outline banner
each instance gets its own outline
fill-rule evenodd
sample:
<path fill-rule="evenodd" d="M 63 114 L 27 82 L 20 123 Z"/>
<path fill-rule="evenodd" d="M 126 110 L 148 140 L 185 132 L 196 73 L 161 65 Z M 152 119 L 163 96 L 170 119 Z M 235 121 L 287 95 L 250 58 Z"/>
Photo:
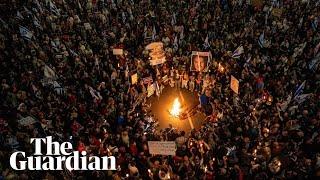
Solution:
<path fill-rule="evenodd" d="M 134 73 L 131 77 L 131 84 L 136 84 L 138 80 L 138 76 L 136 72 L 135 75 Z"/>
<path fill-rule="evenodd" d="M 148 141 L 148 143 L 149 153 L 153 155 L 173 155 L 174 157 L 176 150 L 176 145 L 174 141 Z"/>
<path fill-rule="evenodd" d="M 230 88 L 237 94 L 239 94 L 239 91 L 238 93 L 239 89 L 239 82 L 235 77 L 231 75 L 231 79 Z"/>
<path fill-rule="evenodd" d="M 23 126 L 27 126 L 35 123 L 37 121 L 35 119 L 30 116 L 28 116 L 19 120 L 18 121 L 19 124 Z"/>
<path fill-rule="evenodd" d="M 203 52 L 193 51 L 191 57 L 191 63 L 190 70 L 193 71 L 203 72 L 207 72 L 208 67 L 211 60 L 211 53 L 209 52 Z"/>
<path fill-rule="evenodd" d="M 123 49 L 113 49 L 113 55 L 123 55 Z"/>

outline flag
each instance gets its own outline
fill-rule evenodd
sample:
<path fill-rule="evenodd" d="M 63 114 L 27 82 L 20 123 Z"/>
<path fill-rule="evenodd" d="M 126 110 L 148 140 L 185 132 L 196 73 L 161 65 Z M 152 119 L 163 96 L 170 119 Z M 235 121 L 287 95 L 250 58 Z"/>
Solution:
<path fill-rule="evenodd" d="M 35 15 L 33 18 L 33 22 L 36 27 L 42 30 L 42 26 L 40 25 L 39 21 Z"/>
<path fill-rule="evenodd" d="M 283 102 L 277 107 L 278 111 L 285 111 L 287 108 L 292 99 L 292 92 L 284 102 Z"/>
<path fill-rule="evenodd" d="M 309 70 L 312 70 L 314 73 L 316 71 L 320 62 L 320 52 L 310 61 L 309 66 Z"/>
<path fill-rule="evenodd" d="M 24 39 L 30 41 L 32 39 L 33 35 L 34 34 L 25 27 L 21 26 L 19 28 L 20 34 Z"/>
<path fill-rule="evenodd" d="M 180 40 L 184 39 L 184 28 L 182 28 L 182 30 L 180 32 L 180 37 L 179 38 Z"/>
<path fill-rule="evenodd" d="M 173 27 L 176 23 L 176 14 L 174 13 L 171 20 L 171 24 Z"/>
<path fill-rule="evenodd" d="M 308 94 L 302 94 L 298 96 L 297 96 L 293 99 L 299 104 L 303 103 L 308 97 L 312 95 L 312 93 Z"/>
<path fill-rule="evenodd" d="M 264 31 L 259 37 L 258 43 L 261 48 L 264 48 L 265 46 Z"/>
<path fill-rule="evenodd" d="M 44 68 L 44 76 L 47 78 L 54 78 L 56 75 L 53 69 L 52 69 L 47 65 L 45 65 Z"/>
<path fill-rule="evenodd" d="M 304 81 L 303 82 L 297 89 L 294 94 L 294 99 L 298 96 L 302 94 L 305 86 L 306 80 Z"/>
<path fill-rule="evenodd" d="M 54 81 L 53 84 L 54 91 L 58 94 L 61 95 L 65 94 L 65 89 L 56 81 Z"/>
<path fill-rule="evenodd" d="M 248 58 L 245 64 L 244 63 L 244 67 L 248 67 L 251 60 L 251 56 L 249 57 Z"/>
<path fill-rule="evenodd" d="M 32 16 L 32 12 L 24 6 L 24 10 L 26 13 L 27 14 L 31 16 Z"/>
<path fill-rule="evenodd" d="M 76 52 L 71 49 L 69 49 L 70 54 L 75 57 L 75 56 L 79 56 Z"/>
<path fill-rule="evenodd" d="M 155 26 L 153 26 L 152 39 L 153 40 L 155 40 L 156 35 L 156 31 Z"/>
<path fill-rule="evenodd" d="M 8 24 L 0 18 L 0 21 L 2 25 L 5 29 L 8 29 Z"/>
<path fill-rule="evenodd" d="M 242 45 L 238 47 L 233 53 L 231 57 L 234 58 L 240 58 L 240 55 L 244 53 L 244 49 Z"/>
<path fill-rule="evenodd" d="M 95 90 L 91 87 L 89 87 L 90 95 L 91 93 L 92 99 L 93 97 L 95 101 L 99 101 L 103 99 L 103 98 L 98 91 Z"/>
<path fill-rule="evenodd" d="M 209 48 L 210 47 L 208 35 L 207 35 L 203 45 L 205 49 Z"/>
<path fill-rule="evenodd" d="M 37 6 L 41 13 L 43 12 L 42 6 L 40 4 L 38 0 L 34 0 Z"/>
<path fill-rule="evenodd" d="M 318 52 L 320 48 L 320 41 L 314 49 L 314 54 L 315 56 Z"/>
<path fill-rule="evenodd" d="M 174 51 L 177 51 L 179 46 L 178 44 L 178 40 L 177 36 L 175 36 L 174 43 L 173 42 L 173 47 Z"/>
<path fill-rule="evenodd" d="M 122 13 L 122 20 L 124 24 L 126 22 L 126 18 L 124 10 Z"/>
<path fill-rule="evenodd" d="M 316 31 L 318 26 L 318 18 L 317 17 L 313 20 L 315 21 L 312 21 L 311 25 L 314 31 Z"/>
<path fill-rule="evenodd" d="M 60 14 L 59 10 L 56 6 L 56 5 L 52 3 L 52 2 L 51 0 L 49 4 L 50 8 L 50 11 L 54 13 L 58 16 L 60 16 Z"/>
<path fill-rule="evenodd" d="M 24 18 L 20 12 L 21 11 L 17 11 L 16 19 L 21 20 L 25 19 Z"/>

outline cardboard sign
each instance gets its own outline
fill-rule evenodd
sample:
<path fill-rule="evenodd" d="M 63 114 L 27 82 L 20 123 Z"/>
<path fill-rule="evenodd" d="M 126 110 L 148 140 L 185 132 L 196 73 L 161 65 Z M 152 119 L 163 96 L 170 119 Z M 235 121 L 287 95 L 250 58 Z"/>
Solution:
<path fill-rule="evenodd" d="M 155 90 L 154 84 L 150 84 L 147 89 L 147 94 L 148 92 L 147 97 L 153 96 L 152 95 L 154 94 Z"/>
<path fill-rule="evenodd" d="M 123 55 L 123 49 L 113 49 L 113 55 Z"/>
<path fill-rule="evenodd" d="M 134 73 L 131 77 L 131 82 L 132 84 L 136 84 L 138 80 L 138 76 L 136 72 L 135 75 Z"/>
<path fill-rule="evenodd" d="M 235 77 L 231 75 L 231 79 L 230 88 L 237 94 L 239 94 L 239 82 Z"/>
<path fill-rule="evenodd" d="M 282 15 L 282 9 L 278 8 L 273 8 L 272 11 L 272 15 L 280 18 Z"/>
<path fill-rule="evenodd" d="M 148 143 L 149 153 L 153 155 L 175 155 L 176 149 L 176 145 L 174 141 L 148 141 Z"/>

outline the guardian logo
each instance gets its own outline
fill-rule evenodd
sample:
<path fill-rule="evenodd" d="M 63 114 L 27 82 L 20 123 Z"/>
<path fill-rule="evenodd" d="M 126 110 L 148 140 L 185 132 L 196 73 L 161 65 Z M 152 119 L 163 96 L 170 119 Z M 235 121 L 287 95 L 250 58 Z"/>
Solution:
<path fill-rule="evenodd" d="M 35 151 L 34 156 L 25 157 L 25 152 L 19 151 L 12 154 L 10 158 L 10 166 L 15 170 L 62 170 L 65 168 L 69 170 L 69 171 L 74 170 L 116 170 L 116 160 L 114 156 L 107 156 L 101 157 L 93 156 L 87 157 L 87 153 L 84 151 L 81 152 L 77 151 L 72 151 L 73 149 L 71 142 L 64 142 L 60 144 L 59 142 L 52 142 L 52 138 L 53 137 L 49 136 L 45 138 L 31 138 L 30 143 L 34 143 L 35 147 Z M 46 154 L 42 154 L 41 147 L 42 143 L 46 144 L 47 150 Z"/>

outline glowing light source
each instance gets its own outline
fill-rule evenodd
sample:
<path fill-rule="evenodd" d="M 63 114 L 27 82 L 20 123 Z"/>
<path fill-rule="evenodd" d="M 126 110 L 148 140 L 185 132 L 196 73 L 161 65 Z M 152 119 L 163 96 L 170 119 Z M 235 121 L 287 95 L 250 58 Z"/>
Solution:
<path fill-rule="evenodd" d="M 178 98 L 176 98 L 173 103 L 172 109 L 170 110 L 170 114 L 175 117 L 178 117 L 180 115 L 181 109 L 181 104 Z"/>

